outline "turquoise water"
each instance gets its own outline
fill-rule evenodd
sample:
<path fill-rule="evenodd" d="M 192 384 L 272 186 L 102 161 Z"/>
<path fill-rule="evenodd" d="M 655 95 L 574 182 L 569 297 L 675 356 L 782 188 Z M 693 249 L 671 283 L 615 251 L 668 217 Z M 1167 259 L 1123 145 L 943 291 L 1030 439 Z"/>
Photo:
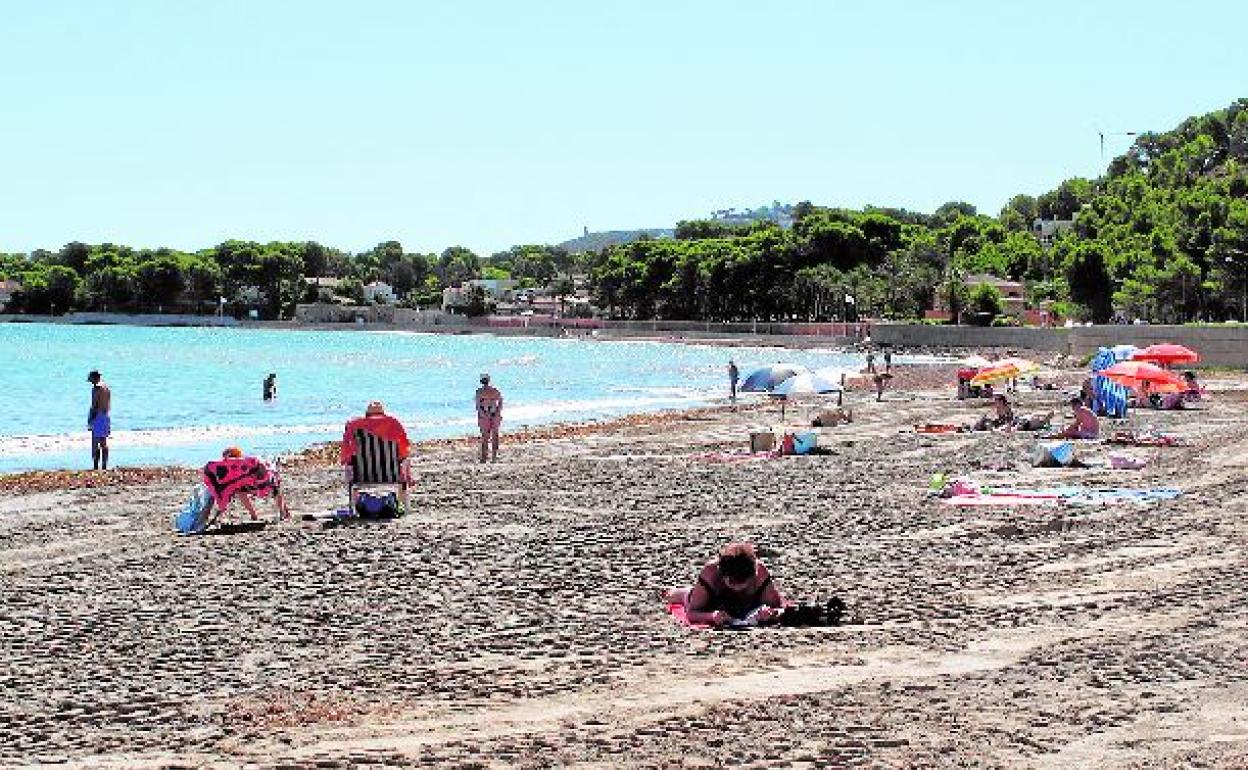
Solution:
<path fill-rule="evenodd" d="M 862 365 L 862 358 L 832 351 L 787 351 L 662 343 L 351 331 L 300 331 L 25 324 L 0 324 L 0 472 L 33 469 L 90 467 L 89 440 L 85 424 L 90 388 L 84 377 L 98 368 L 113 391 L 112 465 L 199 464 L 218 455 L 222 447 L 235 443 L 252 453 L 272 455 L 339 438 L 346 419 L 361 414 L 368 400 L 382 399 L 415 439 L 476 433 L 473 395 L 479 374 L 488 371 L 506 398 L 504 429 L 714 403 L 726 397 L 726 361 L 735 357 L 744 378 L 753 367 L 780 360 L 814 367 Z M 261 399 L 262 379 L 270 371 L 278 373 L 279 400 L 265 404 Z"/>

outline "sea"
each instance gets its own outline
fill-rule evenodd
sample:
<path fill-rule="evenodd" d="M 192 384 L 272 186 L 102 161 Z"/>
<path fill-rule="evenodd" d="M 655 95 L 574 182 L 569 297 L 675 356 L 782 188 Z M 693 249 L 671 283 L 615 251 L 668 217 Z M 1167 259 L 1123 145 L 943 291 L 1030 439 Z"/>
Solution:
<path fill-rule="evenodd" d="M 344 424 L 376 399 L 405 424 L 413 440 L 476 434 L 473 395 L 481 373 L 488 373 L 505 398 L 504 430 L 722 403 L 727 395 L 727 361 L 734 358 L 744 379 L 754 368 L 773 363 L 854 369 L 863 366 L 863 354 L 836 349 L 791 351 L 776 348 L 734 347 L 654 341 L 610 341 L 587 337 L 563 339 L 354 330 L 332 331 L 0 323 L 0 471 L 90 468 L 90 444 L 86 421 L 90 398 L 89 370 L 99 370 L 113 392 L 111 465 L 199 465 L 218 456 L 225 446 L 238 445 L 249 453 L 270 457 L 340 438 Z M 269 372 L 277 373 L 278 399 L 263 401 L 262 382 Z"/>

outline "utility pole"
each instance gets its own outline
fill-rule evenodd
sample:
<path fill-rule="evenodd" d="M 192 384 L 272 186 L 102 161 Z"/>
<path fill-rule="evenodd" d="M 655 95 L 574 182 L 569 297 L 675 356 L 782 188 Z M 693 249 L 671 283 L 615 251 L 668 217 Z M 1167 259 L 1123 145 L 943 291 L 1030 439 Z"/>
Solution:
<path fill-rule="evenodd" d="M 1133 137 L 1138 136 L 1137 132 L 1130 131 L 1126 132 L 1109 132 L 1109 133 L 1098 131 L 1100 151 L 1100 158 L 1103 165 L 1105 158 L 1105 140 L 1106 136 L 1115 137 Z"/>

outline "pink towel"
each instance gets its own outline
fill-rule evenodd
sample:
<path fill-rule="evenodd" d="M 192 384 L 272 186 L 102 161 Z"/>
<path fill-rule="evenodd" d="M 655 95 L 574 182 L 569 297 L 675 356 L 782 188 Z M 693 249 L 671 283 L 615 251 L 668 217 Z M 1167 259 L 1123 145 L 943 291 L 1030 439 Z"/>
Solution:
<path fill-rule="evenodd" d="M 228 458 L 207 463 L 204 467 L 202 477 L 220 511 L 226 511 L 234 495 L 241 493 L 254 494 L 260 496 L 269 496 L 278 490 L 278 477 L 265 463 L 254 457 L 241 458 Z"/>
<path fill-rule="evenodd" d="M 707 629 L 712 627 L 709 624 L 695 623 L 689 620 L 686 608 L 683 603 L 667 603 L 667 612 L 674 618 L 683 625 L 689 628 L 698 629 Z"/>
<path fill-rule="evenodd" d="M 952 497 L 942 500 L 946 504 L 958 506 L 1056 506 L 1060 502 L 1057 495 L 1007 494 L 1002 494 L 965 494 Z"/>

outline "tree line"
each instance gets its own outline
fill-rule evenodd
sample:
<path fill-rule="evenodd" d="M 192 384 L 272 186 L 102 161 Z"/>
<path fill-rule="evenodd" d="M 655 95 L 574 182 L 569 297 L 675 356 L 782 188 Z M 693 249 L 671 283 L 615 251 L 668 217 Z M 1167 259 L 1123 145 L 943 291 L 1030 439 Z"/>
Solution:
<path fill-rule="evenodd" d="M 564 250 L 548 246 L 518 246 L 484 260 L 465 247 L 453 246 L 438 254 L 408 253 L 398 241 L 386 241 L 363 253 L 350 253 L 314 242 L 258 242 L 230 240 L 208 249 L 188 253 L 171 248 L 139 249 L 111 244 L 68 243 L 57 251 L 38 250 L 29 254 L 0 254 L 0 278 L 16 280 L 22 286 L 6 309 L 10 312 L 59 314 L 73 310 L 124 312 L 240 313 L 254 308 L 266 319 L 290 318 L 297 302 L 334 301 L 364 303 L 364 285 L 376 281 L 388 282 L 407 307 L 440 306 L 443 289 L 477 278 L 514 278 L 521 287 L 559 286 L 559 276 L 572 269 L 574 261 Z M 304 279 L 317 277 L 338 279 L 331 288 Z"/>
<path fill-rule="evenodd" d="M 360 302 L 364 285 L 377 279 L 391 284 L 406 305 L 436 305 L 444 288 L 475 278 L 514 278 L 522 285 L 570 292 L 569 275 L 585 273 L 596 305 L 613 318 L 705 320 L 833 320 L 878 317 L 913 320 L 938 303 L 959 315 L 987 321 L 1000 311 L 1000 298 L 990 286 L 968 291 L 965 276 L 986 273 L 1024 283 L 1029 303 L 1068 317 L 1104 322 L 1116 317 L 1176 323 L 1248 318 L 1248 98 L 1226 108 L 1187 120 L 1168 133 L 1144 133 L 1096 179 L 1074 178 L 1039 196 L 1016 195 L 993 217 L 955 200 L 928 214 L 878 206 L 854 210 L 800 203 L 792 208 L 793 225 L 787 229 L 768 221 L 741 223 L 713 219 L 678 222 L 674 238 L 638 240 L 582 255 L 549 245 L 517 246 L 483 259 L 460 245 L 436 254 L 409 253 L 393 240 L 356 255 L 311 242 L 230 241 L 196 252 L 71 243 L 54 252 L 40 250 L 28 255 L 0 255 L 0 277 L 15 278 L 23 287 L 9 308 L 24 312 L 175 309 L 209 313 L 224 296 L 234 309 L 250 301 L 268 318 L 287 317 L 296 302 L 332 298 L 304 277 L 329 276 L 343 279 L 330 294 Z M 1032 230 L 1035 220 L 1067 222 L 1043 243 Z"/>

